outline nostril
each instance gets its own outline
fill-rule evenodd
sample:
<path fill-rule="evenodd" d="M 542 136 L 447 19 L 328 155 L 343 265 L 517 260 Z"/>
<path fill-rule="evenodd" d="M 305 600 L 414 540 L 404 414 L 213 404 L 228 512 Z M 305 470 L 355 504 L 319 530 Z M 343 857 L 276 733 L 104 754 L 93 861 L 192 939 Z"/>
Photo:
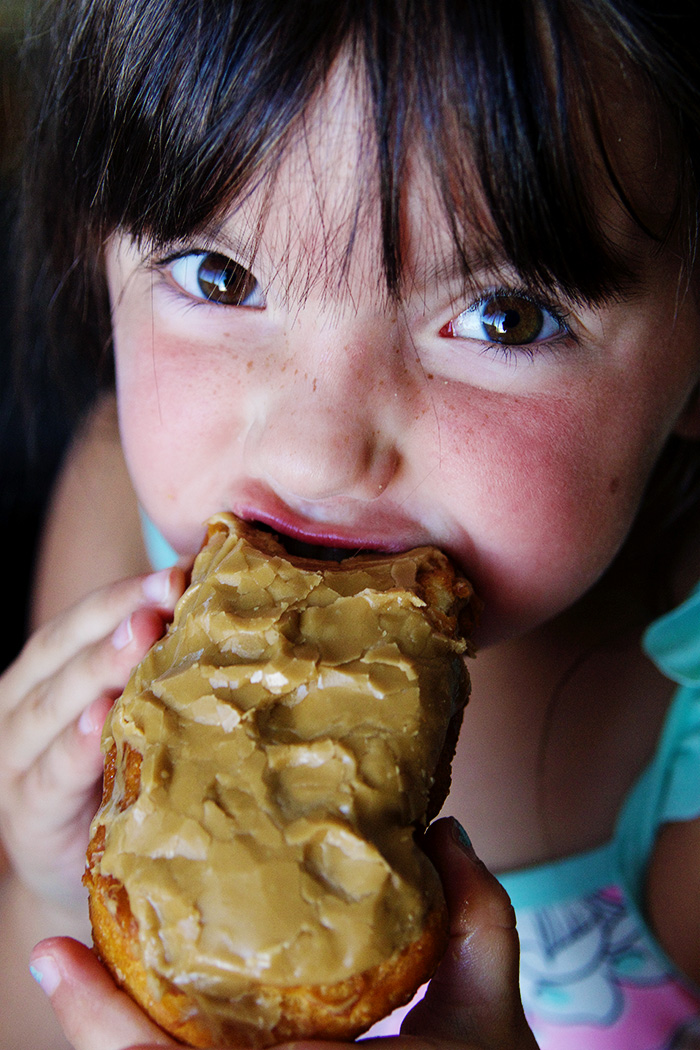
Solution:
<path fill-rule="evenodd" d="M 317 502 L 340 498 L 354 499 L 366 502 L 382 498 L 399 469 L 400 453 L 394 442 L 393 417 L 377 428 L 370 405 L 340 413 L 342 394 L 336 389 L 311 405 L 300 394 L 290 401 L 287 395 L 274 398 L 255 415 L 242 439 L 242 452 L 246 473 L 259 479 L 292 505 L 300 501 Z"/>

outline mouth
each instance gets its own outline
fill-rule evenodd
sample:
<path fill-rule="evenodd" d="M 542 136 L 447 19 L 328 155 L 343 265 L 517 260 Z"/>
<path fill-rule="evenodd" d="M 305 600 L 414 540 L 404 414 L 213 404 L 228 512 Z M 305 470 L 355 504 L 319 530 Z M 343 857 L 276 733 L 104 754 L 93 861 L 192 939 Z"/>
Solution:
<path fill-rule="evenodd" d="M 250 523 L 261 531 L 272 534 L 288 554 L 295 557 L 317 561 L 339 562 L 355 557 L 361 553 L 368 552 L 370 548 L 353 545 L 343 546 L 326 544 L 302 539 L 298 536 L 291 535 L 283 532 L 260 520 L 256 520 Z"/>

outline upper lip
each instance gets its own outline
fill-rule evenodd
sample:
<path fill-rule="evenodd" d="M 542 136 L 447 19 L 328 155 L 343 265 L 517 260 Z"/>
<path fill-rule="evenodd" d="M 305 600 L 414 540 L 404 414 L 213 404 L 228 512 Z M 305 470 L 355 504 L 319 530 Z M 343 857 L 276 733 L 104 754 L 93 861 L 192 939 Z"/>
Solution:
<path fill-rule="evenodd" d="M 334 525 L 323 529 L 293 520 L 281 520 L 276 516 L 260 513 L 255 515 L 254 521 L 268 526 L 283 537 L 288 537 L 298 542 L 312 546 L 329 547 L 356 552 L 365 551 L 378 551 L 394 553 L 416 544 L 406 542 L 387 542 L 387 536 L 383 534 L 381 538 L 365 533 L 360 534 L 357 530 L 347 529 Z"/>
<path fill-rule="evenodd" d="M 337 517 L 329 511 L 328 521 L 314 520 L 267 493 L 264 497 L 232 507 L 237 516 L 245 520 L 265 525 L 282 536 L 290 537 L 298 542 L 313 546 L 338 548 L 355 552 L 372 551 L 395 553 L 432 542 L 424 529 L 387 507 L 381 510 L 375 505 L 363 517 L 372 519 L 358 524 L 358 518 L 368 508 L 352 505 L 342 508 Z M 350 520 L 342 521 L 343 516 Z"/>

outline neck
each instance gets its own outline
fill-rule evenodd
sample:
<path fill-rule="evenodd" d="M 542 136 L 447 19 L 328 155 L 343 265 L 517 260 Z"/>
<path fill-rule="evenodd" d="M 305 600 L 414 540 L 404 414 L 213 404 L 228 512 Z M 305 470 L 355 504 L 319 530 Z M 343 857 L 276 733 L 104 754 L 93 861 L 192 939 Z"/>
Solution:
<path fill-rule="evenodd" d="M 601 845 L 610 838 L 621 801 L 652 755 L 673 687 L 645 657 L 638 643 L 645 620 L 631 592 L 599 587 L 565 614 L 521 638 L 484 650 L 470 665 L 473 687 L 453 768 L 453 786 L 447 809 L 463 822 L 485 862 L 497 872 L 565 856 Z"/>

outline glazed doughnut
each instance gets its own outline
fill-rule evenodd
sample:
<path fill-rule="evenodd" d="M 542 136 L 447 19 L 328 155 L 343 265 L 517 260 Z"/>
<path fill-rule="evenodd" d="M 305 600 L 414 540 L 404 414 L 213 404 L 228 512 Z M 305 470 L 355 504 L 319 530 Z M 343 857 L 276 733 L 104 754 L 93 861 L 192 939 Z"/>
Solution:
<path fill-rule="evenodd" d="M 439 878 L 416 842 L 417 834 L 437 812 L 449 789 L 449 766 L 469 688 L 465 663 L 475 604 L 471 587 L 442 552 L 428 546 L 398 555 L 370 554 L 327 563 L 289 555 L 274 535 L 221 513 L 210 520 L 207 539 L 167 632 L 134 671 L 104 729 L 105 772 L 102 804 L 92 824 L 86 874 L 95 949 L 117 980 L 161 1027 L 180 1040 L 195 1046 L 264 1046 L 295 1038 L 352 1039 L 411 996 L 430 977 L 446 946 L 446 910 Z"/>

